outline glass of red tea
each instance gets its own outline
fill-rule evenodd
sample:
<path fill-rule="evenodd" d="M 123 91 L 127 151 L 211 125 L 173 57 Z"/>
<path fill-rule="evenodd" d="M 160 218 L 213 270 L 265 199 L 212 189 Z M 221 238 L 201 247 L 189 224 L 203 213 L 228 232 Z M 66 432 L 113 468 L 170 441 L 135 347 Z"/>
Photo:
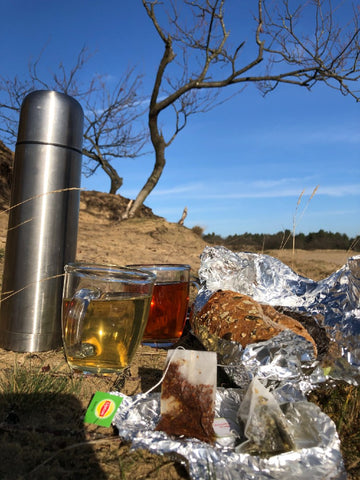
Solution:
<path fill-rule="evenodd" d="M 186 320 L 189 301 L 190 273 L 190 266 L 186 264 L 138 264 L 127 266 L 130 268 L 134 268 L 155 274 L 155 280 L 148 319 L 143 337 L 142 344 L 147 345 L 161 347 L 167 347 L 171 346 L 178 341 L 183 332 Z"/>

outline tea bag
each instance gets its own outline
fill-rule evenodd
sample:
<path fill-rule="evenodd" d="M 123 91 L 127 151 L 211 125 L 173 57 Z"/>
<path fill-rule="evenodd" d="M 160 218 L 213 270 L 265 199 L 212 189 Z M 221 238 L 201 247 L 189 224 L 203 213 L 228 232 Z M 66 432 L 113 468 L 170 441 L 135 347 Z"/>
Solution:
<path fill-rule="evenodd" d="M 270 391 L 263 386 L 259 380 L 255 377 L 252 381 L 239 408 L 238 415 L 239 421 L 245 426 L 244 433 L 247 440 L 236 448 L 238 452 L 262 456 L 269 456 L 294 450 L 295 446 L 292 436 L 292 429 L 288 422 L 277 401 Z"/>
<path fill-rule="evenodd" d="M 204 442 L 213 443 L 215 439 L 215 433 L 213 427 L 215 412 L 215 402 L 217 375 L 217 357 L 215 352 L 198 351 L 177 349 L 169 350 L 167 355 L 166 374 L 162 384 L 160 408 L 161 417 L 156 429 L 163 431 L 170 435 L 181 436 L 196 438 Z"/>

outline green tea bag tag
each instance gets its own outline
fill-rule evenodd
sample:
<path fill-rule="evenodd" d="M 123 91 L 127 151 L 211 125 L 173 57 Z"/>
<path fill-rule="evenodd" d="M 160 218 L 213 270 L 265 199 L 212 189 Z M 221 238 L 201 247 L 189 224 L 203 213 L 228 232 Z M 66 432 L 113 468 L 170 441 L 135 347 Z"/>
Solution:
<path fill-rule="evenodd" d="M 84 422 L 87 423 L 91 423 L 102 426 L 109 427 L 116 412 L 121 403 L 122 403 L 123 397 L 109 394 L 104 392 L 96 392 L 93 397 L 89 405 L 85 415 Z"/>

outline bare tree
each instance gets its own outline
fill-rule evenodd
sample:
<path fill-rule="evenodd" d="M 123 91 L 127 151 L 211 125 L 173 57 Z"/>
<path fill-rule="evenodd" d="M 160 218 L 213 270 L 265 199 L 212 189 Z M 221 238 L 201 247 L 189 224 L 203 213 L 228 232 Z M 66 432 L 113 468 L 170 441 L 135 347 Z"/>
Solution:
<path fill-rule="evenodd" d="M 83 153 L 87 158 L 84 174 L 91 177 L 100 167 L 109 176 L 111 183 L 109 193 L 115 194 L 123 183 L 123 179 L 118 175 L 117 170 L 112 164 L 112 160 L 122 158 L 134 158 L 140 155 L 144 146 L 148 139 L 148 134 L 144 129 L 136 130 L 137 121 L 144 113 L 143 100 L 138 93 L 140 89 L 140 76 L 133 76 L 133 70 L 129 70 L 114 88 L 110 91 L 100 76 L 97 80 L 97 88 L 93 88 L 84 99 L 85 113 L 84 144 Z"/>
<path fill-rule="evenodd" d="M 105 76 L 97 76 L 84 86 L 79 85 L 78 78 L 80 72 L 90 57 L 85 47 L 80 52 L 73 67 L 68 71 L 61 62 L 56 73 L 53 73 L 49 81 L 42 79 L 38 72 L 41 55 L 29 65 L 28 77 L 23 81 L 17 77 L 10 79 L 0 78 L 0 91 L 2 100 L 0 102 L 0 130 L 5 141 L 11 146 L 15 143 L 17 135 L 18 118 L 22 102 L 25 96 L 36 89 L 49 89 L 67 94 L 79 100 L 84 110 L 84 131 L 83 154 L 84 158 L 83 173 L 88 177 L 96 173 L 100 167 L 110 179 L 110 186 L 109 193 L 115 194 L 123 183 L 123 179 L 118 173 L 118 165 L 114 166 L 114 160 L 122 158 L 134 158 L 139 156 L 148 138 L 147 130 L 141 126 L 136 129 L 134 125 L 140 125 L 136 122 L 144 113 L 143 100 L 139 93 L 141 86 L 141 76 L 134 73 L 134 69 L 128 70 L 117 83 L 110 86 Z"/>
<path fill-rule="evenodd" d="M 149 109 L 148 120 L 151 141 L 155 152 L 155 161 L 153 170 L 137 197 L 122 218 L 133 217 L 157 183 L 165 166 L 165 151 L 185 126 L 190 115 L 207 111 L 221 101 L 220 93 L 228 86 L 245 86 L 250 83 L 256 84 L 263 94 L 267 94 L 282 84 L 290 84 L 310 89 L 321 82 L 359 101 L 359 7 L 353 9 L 347 23 L 338 26 L 337 18 L 342 18 L 341 9 L 349 6 L 346 1 L 333 8 L 331 0 L 259 0 L 245 3 L 256 5 L 257 11 L 253 14 L 249 13 L 248 23 L 253 22 L 253 42 L 249 46 L 244 39 L 238 40 L 242 33 L 238 31 L 231 35 L 226 26 L 226 8 L 230 1 L 223 0 L 166 0 L 162 2 L 155 0 L 141 0 L 146 12 L 163 44 L 163 52 L 154 81 Z M 174 129 L 166 140 L 160 124 L 160 114 L 171 107 L 174 113 Z"/>

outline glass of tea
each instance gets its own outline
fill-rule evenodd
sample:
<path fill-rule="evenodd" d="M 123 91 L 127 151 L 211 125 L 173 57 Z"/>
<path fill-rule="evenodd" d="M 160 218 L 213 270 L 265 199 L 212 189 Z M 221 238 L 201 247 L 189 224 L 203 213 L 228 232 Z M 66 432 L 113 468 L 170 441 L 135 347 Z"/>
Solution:
<path fill-rule="evenodd" d="M 156 276 L 147 324 L 141 344 L 152 346 L 163 347 L 170 347 L 181 337 L 185 325 L 189 300 L 190 272 L 190 266 L 185 264 L 139 264 L 127 266 L 130 268 L 135 268 L 147 272 L 155 274 Z"/>
<path fill-rule="evenodd" d="M 141 342 L 147 322 L 155 277 L 151 272 L 137 271 L 131 268 L 80 263 L 65 265 L 65 272 L 63 292 L 62 321 L 62 332 L 65 355 L 69 366 L 75 371 L 104 375 L 123 371 L 131 362 Z"/>

